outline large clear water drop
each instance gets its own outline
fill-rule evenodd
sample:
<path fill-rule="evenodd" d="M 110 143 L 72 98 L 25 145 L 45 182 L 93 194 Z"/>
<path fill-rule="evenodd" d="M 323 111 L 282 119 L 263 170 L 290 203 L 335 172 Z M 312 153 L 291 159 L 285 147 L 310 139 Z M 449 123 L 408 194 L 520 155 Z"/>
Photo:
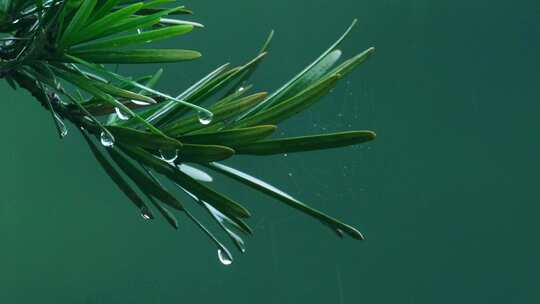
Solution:
<path fill-rule="evenodd" d="M 114 145 L 115 140 L 113 136 L 113 135 L 108 132 L 102 131 L 100 135 L 100 140 L 102 145 L 107 148 L 112 148 Z"/>
<path fill-rule="evenodd" d="M 176 149 L 160 149 L 159 151 L 161 158 L 165 161 L 169 163 L 172 163 L 178 159 L 178 150 Z"/>
<path fill-rule="evenodd" d="M 228 266 L 232 264 L 233 263 L 233 259 L 231 255 L 227 250 L 220 248 L 218 250 L 218 257 L 220 261 L 223 265 Z"/>
<path fill-rule="evenodd" d="M 199 122 L 203 125 L 208 125 L 212 122 L 213 118 L 213 114 L 211 112 L 207 111 L 199 111 L 198 114 Z"/>

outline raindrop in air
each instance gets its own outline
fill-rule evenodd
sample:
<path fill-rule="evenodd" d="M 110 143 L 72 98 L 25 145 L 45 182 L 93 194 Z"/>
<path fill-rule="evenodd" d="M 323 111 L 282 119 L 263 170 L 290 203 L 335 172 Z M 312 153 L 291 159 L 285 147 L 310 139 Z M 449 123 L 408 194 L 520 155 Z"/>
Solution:
<path fill-rule="evenodd" d="M 169 163 L 171 163 L 178 159 L 178 151 L 177 149 L 169 150 L 163 150 L 161 149 L 159 150 L 161 158 L 165 161 Z"/>
<path fill-rule="evenodd" d="M 223 265 L 228 266 L 232 264 L 233 263 L 233 259 L 229 252 L 227 250 L 220 248 L 218 250 L 218 256 L 220 261 Z"/>
<path fill-rule="evenodd" d="M 111 148 L 114 146 L 114 142 L 115 140 L 113 136 L 113 135 L 108 132 L 104 132 L 103 130 L 100 135 L 100 139 L 101 143 L 104 147 Z"/>
<path fill-rule="evenodd" d="M 128 120 L 130 117 L 130 115 L 124 112 L 120 109 L 117 106 L 115 109 L 116 114 L 117 114 L 119 119 L 124 120 Z"/>
<path fill-rule="evenodd" d="M 211 112 L 205 111 L 199 111 L 198 115 L 199 119 L 199 122 L 203 125 L 207 125 L 211 123 L 213 118 L 213 114 Z"/>

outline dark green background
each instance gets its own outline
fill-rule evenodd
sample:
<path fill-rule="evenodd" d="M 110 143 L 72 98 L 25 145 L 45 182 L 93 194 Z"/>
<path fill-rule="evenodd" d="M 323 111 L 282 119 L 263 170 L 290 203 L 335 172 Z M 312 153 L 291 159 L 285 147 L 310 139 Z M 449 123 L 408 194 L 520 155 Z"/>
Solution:
<path fill-rule="evenodd" d="M 60 143 L 48 114 L 23 91 L 13 92 L 2 82 L 2 123 L 0 226 L 0 303 L 493 303 L 540 303 L 538 227 L 539 131 L 540 5 L 538 1 L 415 1 L 318 0 L 230 1 L 200 0 L 187 3 L 208 28 L 175 41 L 174 45 L 199 49 L 206 56 L 200 61 L 170 66 L 160 87 L 174 94 L 226 60 L 239 64 L 254 54 L 270 29 L 277 31 L 270 57 L 256 76 L 257 89 L 274 89 L 323 51 L 356 17 L 360 24 L 342 47 L 348 56 L 374 45 L 378 54 L 338 86 L 333 94 L 309 111 L 281 127 L 283 134 L 291 135 L 351 129 L 375 129 L 380 137 L 373 144 L 336 150 L 264 158 L 246 157 L 229 162 L 277 185 L 301 199 L 363 230 L 367 241 L 340 240 L 316 222 L 236 183 L 221 181 L 218 187 L 252 208 L 255 236 L 248 241 L 248 252 L 227 268 L 218 262 L 215 248 L 186 220 L 179 231 L 172 231 L 164 222 L 145 223 L 99 167 L 76 131 Z M 151 72 L 155 67 L 140 67 L 122 72 Z"/>

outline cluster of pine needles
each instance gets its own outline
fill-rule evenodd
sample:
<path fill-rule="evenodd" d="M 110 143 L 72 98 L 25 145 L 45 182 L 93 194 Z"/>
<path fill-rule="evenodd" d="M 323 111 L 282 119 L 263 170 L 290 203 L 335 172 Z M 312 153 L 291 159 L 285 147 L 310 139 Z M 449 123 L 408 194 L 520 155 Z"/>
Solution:
<path fill-rule="evenodd" d="M 372 131 L 353 131 L 288 138 L 270 138 L 279 123 L 307 109 L 330 91 L 336 83 L 373 54 L 372 48 L 338 64 L 342 54 L 338 47 L 355 23 L 323 54 L 292 79 L 272 93 L 251 93 L 250 77 L 265 57 L 272 35 L 268 39 L 257 56 L 246 64 L 235 67 L 225 64 L 175 96 L 153 89 L 162 74 L 162 69 L 151 75 L 135 78 L 121 75 L 112 67 L 121 64 L 169 63 L 195 59 L 202 56 L 195 50 L 152 48 L 154 42 L 184 35 L 203 25 L 180 19 L 192 12 L 170 0 L 137 1 L 121 0 L 0 0 L 0 75 L 14 88 L 26 89 L 49 111 L 61 138 L 67 135 L 66 121 L 71 122 L 81 133 L 97 160 L 118 187 L 133 203 L 144 219 L 151 220 L 156 212 L 175 228 L 179 226 L 173 210 L 182 212 L 199 227 L 217 247 L 221 263 L 230 264 L 234 257 L 205 225 L 195 218 L 186 207 L 161 181 L 164 177 L 207 211 L 241 252 L 246 251 L 242 235 L 250 235 L 252 230 L 246 221 L 251 212 L 231 198 L 209 187 L 212 177 L 206 172 L 213 171 L 251 187 L 314 218 L 330 228 L 340 236 L 348 235 L 355 239 L 363 239 L 362 234 L 354 228 L 310 207 L 266 182 L 220 162 L 238 155 L 269 155 L 317 150 L 346 146 L 366 142 L 376 138 Z M 219 100 L 212 104 L 203 106 L 208 100 Z"/>

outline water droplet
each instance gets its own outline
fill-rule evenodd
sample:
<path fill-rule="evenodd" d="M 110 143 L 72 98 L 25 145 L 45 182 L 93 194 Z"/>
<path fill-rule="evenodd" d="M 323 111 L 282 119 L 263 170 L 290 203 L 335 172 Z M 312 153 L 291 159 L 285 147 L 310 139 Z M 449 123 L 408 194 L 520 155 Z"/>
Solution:
<path fill-rule="evenodd" d="M 235 233 L 228 229 L 226 229 L 231 237 L 235 240 L 234 241 L 242 253 L 245 253 L 246 251 L 246 246 L 244 240 Z"/>
<path fill-rule="evenodd" d="M 291 173 L 290 171 L 288 174 L 289 177 L 292 177 L 293 175 L 292 171 Z"/>
<path fill-rule="evenodd" d="M 61 118 L 55 113 L 54 112 L 53 116 L 58 129 L 59 134 L 61 138 L 63 138 L 67 136 L 68 132 L 68 130 L 65 124 Z"/>
<path fill-rule="evenodd" d="M 240 87 L 238 90 L 238 92 L 242 92 L 246 89 L 244 87 Z"/>
<path fill-rule="evenodd" d="M 165 161 L 169 163 L 171 163 L 178 159 L 178 150 L 176 149 L 168 150 L 170 149 L 163 149 L 165 150 L 160 149 L 159 151 L 161 158 Z"/>
<path fill-rule="evenodd" d="M 137 31 L 138 34 L 141 34 L 142 33 L 142 29 L 138 28 Z"/>
<path fill-rule="evenodd" d="M 124 112 L 120 109 L 117 106 L 115 109 L 116 114 L 117 114 L 119 119 L 124 120 L 129 120 L 130 118 L 130 114 Z"/>
<path fill-rule="evenodd" d="M 213 118 L 213 114 L 211 112 L 205 111 L 200 111 L 198 112 L 199 122 L 203 125 L 207 125 L 211 123 Z"/>
<path fill-rule="evenodd" d="M 60 126 L 61 126 L 60 129 L 60 137 L 63 138 L 67 136 L 68 134 L 68 130 L 65 125 L 66 124 L 61 123 Z"/>
<path fill-rule="evenodd" d="M 113 135 L 108 132 L 102 131 L 100 135 L 100 139 L 101 143 L 104 147 L 111 148 L 114 146 L 115 139 L 114 139 Z"/>
<path fill-rule="evenodd" d="M 149 220 L 153 219 L 153 218 L 152 214 L 151 214 L 149 209 L 145 206 L 144 206 L 140 208 L 141 216 L 144 220 Z"/>
<path fill-rule="evenodd" d="M 227 250 L 223 248 L 219 248 L 218 251 L 218 257 L 220 261 L 223 265 L 228 266 L 232 264 L 233 263 L 233 259 L 231 255 Z"/>

